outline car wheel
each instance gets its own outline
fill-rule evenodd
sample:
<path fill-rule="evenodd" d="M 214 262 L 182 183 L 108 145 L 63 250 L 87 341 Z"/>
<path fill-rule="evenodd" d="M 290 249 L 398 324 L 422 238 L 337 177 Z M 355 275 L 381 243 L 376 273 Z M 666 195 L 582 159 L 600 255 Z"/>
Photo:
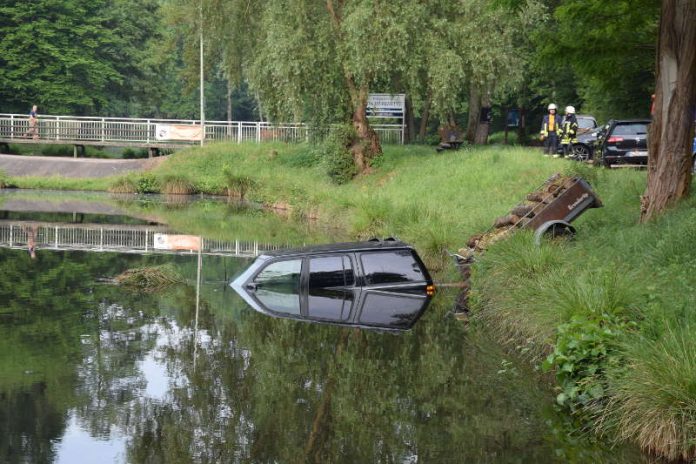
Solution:
<path fill-rule="evenodd" d="M 575 159 L 582 162 L 587 161 L 593 157 L 589 148 L 589 147 L 583 144 L 574 144 L 573 147 L 573 152 Z"/>

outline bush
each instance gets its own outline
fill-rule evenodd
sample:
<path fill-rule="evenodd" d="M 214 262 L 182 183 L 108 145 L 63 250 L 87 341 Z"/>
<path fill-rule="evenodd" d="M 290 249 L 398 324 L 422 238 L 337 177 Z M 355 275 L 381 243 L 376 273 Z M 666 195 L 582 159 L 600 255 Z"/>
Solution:
<path fill-rule="evenodd" d="M 158 193 L 160 190 L 160 186 L 158 181 L 155 175 L 149 172 L 145 172 L 140 175 L 136 180 L 136 192 L 145 194 L 150 193 Z"/>
<path fill-rule="evenodd" d="M 354 178 L 358 173 L 353 158 L 352 154 L 349 149 L 353 142 L 356 136 L 354 128 L 350 125 L 338 125 L 331 128 L 329 134 L 324 141 L 318 148 L 318 152 L 321 158 L 327 173 L 332 180 L 338 184 L 343 184 L 348 182 Z"/>
<path fill-rule="evenodd" d="M 140 159 L 148 157 L 148 153 L 147 149 L 141 148 L 137 149 L 129 148 L 125 148 L 122 153 L 122 159 Z"/>

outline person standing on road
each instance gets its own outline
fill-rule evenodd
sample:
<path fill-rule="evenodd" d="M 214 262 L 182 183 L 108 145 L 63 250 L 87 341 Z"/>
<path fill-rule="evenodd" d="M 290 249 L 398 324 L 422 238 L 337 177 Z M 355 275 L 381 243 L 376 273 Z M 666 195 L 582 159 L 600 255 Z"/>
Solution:
<path fill-rule="evenodd" d="M 32 139 L 36 140 L 39 138 L 38 127 L 38 122 L 37 105 L 33 105 L 32 109 L 29 114 L 29 120 L 28 122 L 29 126 L 28 130 L 25 134 L 25 137 L 32 136 Z"/>
<path fill-rule="evenodd" d="M 558 136 L 560 129 L 560 124 L 556 112 L 557 108 L 555 104 L 552 103 L 548 105 L 548 114 L 544 116 L 542 127 L 540 133 L 540 138 L 544 143 L 544 156 L 556 155 L 558 147 Z"/>
<path fill-rule="evenodd" d="M 574 106 L 566 106 L 565 113 L 561 126 L 561 144 L 563 148 L 562 152 L 564 157 L 569 157 L 573 155 L 573 144 L 577 143 L 577 136 L 578 124 Z"/>

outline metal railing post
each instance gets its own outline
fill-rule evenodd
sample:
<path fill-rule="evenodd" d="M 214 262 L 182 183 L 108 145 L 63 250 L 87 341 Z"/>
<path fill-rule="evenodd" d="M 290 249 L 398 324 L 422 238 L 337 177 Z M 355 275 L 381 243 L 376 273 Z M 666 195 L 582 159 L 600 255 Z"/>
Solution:
<path fill-rule="evenodd" d="M 239 255 L 239 241 L 237 240 L 235 240 L 235 255 Z"/>
<path fill-rule="evenodd" d="M 14 115 L 10 115 L 10 138 L 13 139 L 14 137 Z"/>
<path fill-rule="evenodd" d="M 103 235 L 104 229 L 102 228 L 100 228 L 100 245 L 99 250 L 102 251 L 103 251 Z"/>
<path fill-rule="evenodd" d="M 103 117 L 101 120 L 101 141 L 104 142 L 105 140 L 105 120 Z"/>
<path fill-rule="evenodd" d="M 55 228 L 55 248 L 58 249 L 59 245 L 58 238 L 59 234 L 58 236 L 59 230 L 57 226 Z"/>
<path fill-rule="evenodd" d="M 149 118 L 147 121 L 147 125 L 146 129 L 147 133 L 146 138 L 146 143 L 150 144 L 150 125 L 151 123 Z"/>
<path fill-rule="evenodd" d="M 56 140 L 60 140 L 60 116 L 57 116 L 56 119 Z"/>
<path fill-rule="evenodd" d="M 242 141 L 242 123 L 240 120 L 237 124 L 237 143 L 241 143 Z"/>
<path fill-rule="evenodd" d="M 147 254 L 148 250 L 148 245 L 149 247 L 148 238 L 148 234 L 149 230 L 147 228 L 145 231 L 145 251 Z"/>
<path fill-rule="evenodd" d="M 258 144 L 261 140 L 261 124 L 262 123 L 258 122 L 256 124 L 256 141 Z"/>
<path fill-rule="evenodd" d="M 13 226 L 11 223 L 10 228 L 9 241 L 10 247 L 12 246 L 14 241 L 13 234 Z"/>

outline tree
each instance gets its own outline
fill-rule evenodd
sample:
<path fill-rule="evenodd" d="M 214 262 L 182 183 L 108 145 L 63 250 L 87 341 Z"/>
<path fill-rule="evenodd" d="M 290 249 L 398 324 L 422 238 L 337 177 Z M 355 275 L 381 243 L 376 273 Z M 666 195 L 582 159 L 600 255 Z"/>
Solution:
<path fill-rule="evenodd" d="M 657 66 L 657 78 L 654 116 L 649 135 L 648 185 L 641 202 L 641 221 L 648 221 L 689 194 L 692 177 L 691 172 L 691 146 L 696 106 L 696 3 L 692 0 L 663 0 L 658 47 Z"/>

